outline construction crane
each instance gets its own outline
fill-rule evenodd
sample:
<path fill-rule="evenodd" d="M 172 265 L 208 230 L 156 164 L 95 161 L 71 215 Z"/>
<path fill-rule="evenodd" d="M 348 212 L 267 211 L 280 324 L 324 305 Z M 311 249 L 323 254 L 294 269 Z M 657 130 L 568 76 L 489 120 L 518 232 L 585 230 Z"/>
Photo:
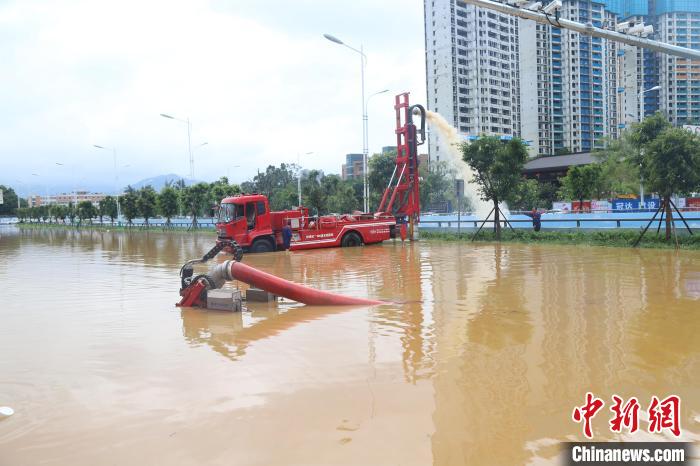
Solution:
<path fill-rule="evenodd" d="M 565 19 L 559 17 L 560 0 L 554 0 L 542 9 L 542 2 L 536 1 L 532 4 L 526 0 L 515 0 L 516 6 L 510 5 L 489 0 L 461 0 L 466 3 L 518 17 L 535 21 L 542 24 L 548 24 L 554 27 L 573 30 L 582 34 L 603 38 L 618 42 L 688 59 L 700 60 L 700 51 L 656 41 L 632 34 L 636 32 L 641 34 L 650 31 L 645 29 L 630 25 L 629 34 L 597 27 L 590 23 L 585 24 Z M 618 28 L 624 30 L 625 26 Z"/>

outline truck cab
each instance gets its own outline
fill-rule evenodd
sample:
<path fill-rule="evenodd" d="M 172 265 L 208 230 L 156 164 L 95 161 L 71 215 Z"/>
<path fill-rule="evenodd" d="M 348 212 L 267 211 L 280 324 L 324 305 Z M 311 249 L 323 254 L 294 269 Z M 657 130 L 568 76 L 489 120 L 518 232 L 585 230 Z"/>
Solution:
<path fill-rule="evenodd" d="M 284 225 L 291 219 L 292 229 L 300 229 L 303 216 L 308 215 L 308 209 L 300 209 L 271 212 L 268 199 L 264 194 L 242 194 L 222 199 L 220 203 L 216 227 L 218 240 L 233 240 L 246 250 L 252 252 L 269 252 L 281 249 L 283 244 L 281 232 Z"/>
<path fill-rule="evenodd" d="M 220 240 L 233 240 L 246 249 L 256 252 L 267 252 L 276 250 L 276 241 L 271 227 L 269 203 L 267 197 L 261 194 L 248 194 L 229 197 L 222 200 L 219 208 L 217 225 L 217 235 Z"/>

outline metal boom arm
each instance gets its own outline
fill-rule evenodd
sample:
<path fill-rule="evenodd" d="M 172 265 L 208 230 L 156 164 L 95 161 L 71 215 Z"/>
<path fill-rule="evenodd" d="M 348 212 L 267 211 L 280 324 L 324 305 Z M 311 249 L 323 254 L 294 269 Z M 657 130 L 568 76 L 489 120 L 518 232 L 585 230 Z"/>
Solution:
<path fill-rule="evenodd" d="M 494 10 L 507 14 L 553 26 L 571 30 L 591 36 L 603 38 L 668 54 L 689 59 L 700 59 L 700 50 L 695 50 L 618 32 L 596 27 L 589 23 L 584 24 L 546 14 L 488 0 L 461 0 L 467 3 L 483 8 Z"/>

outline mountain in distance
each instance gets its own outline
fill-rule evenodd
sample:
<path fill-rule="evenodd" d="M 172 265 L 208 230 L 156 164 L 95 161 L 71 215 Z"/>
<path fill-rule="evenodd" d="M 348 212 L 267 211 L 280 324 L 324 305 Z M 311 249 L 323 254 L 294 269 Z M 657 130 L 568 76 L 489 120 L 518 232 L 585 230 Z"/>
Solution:
<path fill-rule="evenodd" d="M 200 182 L 200 180 L 195 180 L 175 174 L 168 174 L 164 175 L 161 175 L 144 179 L 130 185 L 133 188 L 137 190 L 148 185 L 152 186 L 157 191 L 159 191 L 169 182 L 174 185 L 178 180 L 183 179 L 188 187 L 189 186 Z"/>

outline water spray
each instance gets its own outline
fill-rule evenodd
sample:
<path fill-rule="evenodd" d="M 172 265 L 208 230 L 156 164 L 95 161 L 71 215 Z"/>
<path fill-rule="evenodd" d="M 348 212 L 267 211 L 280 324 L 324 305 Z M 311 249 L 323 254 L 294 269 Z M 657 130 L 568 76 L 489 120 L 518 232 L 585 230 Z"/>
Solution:
<path fill-rule="evenodd" d="M 442 144 L 447 147 L 447 153 L 453 166 L 457 169 L 459 176 L 464 180 L 464 184 L 465 195 L 470 198 L 473 207 L 474 213 L 479 218 L 484 217 L 489 213 L 491 206 L 480 198 L 477 185 L 473 182 L 474 176 L 474 172 L 462 158 L 461 149 L 460 149 L 463 139 L 457 129 L 451 125 L 438 113 L 431 111 L 427 111 L 427 121 L 436 131 L 439 139 Z"/>

